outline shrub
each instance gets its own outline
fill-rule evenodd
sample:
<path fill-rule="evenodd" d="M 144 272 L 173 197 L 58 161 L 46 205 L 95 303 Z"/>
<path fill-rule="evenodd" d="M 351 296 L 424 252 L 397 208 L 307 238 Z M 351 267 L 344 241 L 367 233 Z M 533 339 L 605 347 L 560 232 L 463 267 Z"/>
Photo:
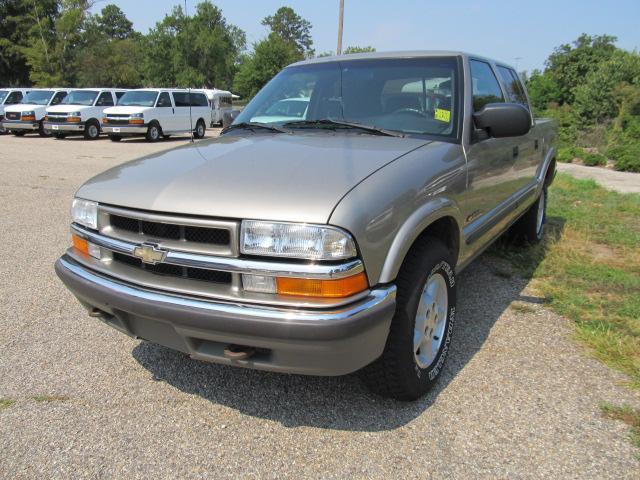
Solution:
<path fill-rule="evenodd" d="M 620 144 L 608 149 L 607 153 L 610 158 L 615 161 L 615 169 L 621 171 L 640 172 L 640 143 L 631 143 L 627 144 Z"/>
<path fill-rule="evenodd" d="M 556 156 L 556 161 L 564 163 L 571 163 L 574 158 L 583 158 L 585 155 L 584 151 L 580 148 L 573 146 L 569 147 L 560 147 Z"/>
<path fill-rule="evenodd" d="M 586 153 L 583 158 L 583 164 L 587 166 L 598 166 L 607 164 L 607 158 L 603 155 L 599 153 L 594 152 L 590 153 Z"/>

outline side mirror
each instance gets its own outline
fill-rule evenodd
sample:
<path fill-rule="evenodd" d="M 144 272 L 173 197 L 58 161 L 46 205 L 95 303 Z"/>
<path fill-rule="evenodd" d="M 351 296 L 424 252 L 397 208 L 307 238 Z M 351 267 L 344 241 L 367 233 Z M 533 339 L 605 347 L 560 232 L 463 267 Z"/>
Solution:
<path fill-rule="evenodd" d="M 237 110 L 233 110 L 231 111 L 225 111 L 223 114 L 222 124 L 223 128 L 226 128 L 230 126 L 237 117 L 241 111 Z"/>
<path fill-rule="evenodd" d="M 473 114 L 474 121 L 477 128 L 487 131 L 488 135 L 496 138 L 521 136 L 527 134 L 531 127 L 531 118 L 529 110 L 521 104 L 511 103 L 491 103 L 485 105 L 482 109 Z"/>

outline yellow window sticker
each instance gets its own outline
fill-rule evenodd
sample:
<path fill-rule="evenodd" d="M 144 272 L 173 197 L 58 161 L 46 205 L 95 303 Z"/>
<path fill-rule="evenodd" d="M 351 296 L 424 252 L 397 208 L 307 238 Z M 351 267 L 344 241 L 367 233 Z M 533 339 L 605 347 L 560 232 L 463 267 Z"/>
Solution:
<path fill-rule="evenodd" d="M 436 109 L 434 113 L 434 119 L 437 120 L 444 122 L 450 122 L 451 116 L 451 112 L 448 110 L 440 109 Z"/>

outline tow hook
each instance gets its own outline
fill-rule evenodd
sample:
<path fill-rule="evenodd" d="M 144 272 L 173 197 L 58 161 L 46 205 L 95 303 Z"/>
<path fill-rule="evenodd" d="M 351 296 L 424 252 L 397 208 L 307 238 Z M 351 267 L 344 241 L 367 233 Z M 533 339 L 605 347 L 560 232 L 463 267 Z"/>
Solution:
<path fill-rule="evenodd" d="M 114 316 L 97 308 L 93 308 L 88 311 L 88 315 L 93 318 L 97 318 L 108 319 Z"/>
<path fill-rule="evenodd" d="M 255 348 L 251 347 L 232 344 L 226 346 L 224 350 L 224 356 L 231 360 L 245 360 L 251 357 L 255 352 Z"/>

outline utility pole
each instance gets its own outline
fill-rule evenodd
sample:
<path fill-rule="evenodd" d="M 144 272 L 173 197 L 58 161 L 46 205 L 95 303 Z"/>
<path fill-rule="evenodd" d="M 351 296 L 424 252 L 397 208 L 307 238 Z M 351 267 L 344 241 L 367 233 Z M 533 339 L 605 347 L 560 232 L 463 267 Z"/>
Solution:
<path fill-rule="evenodd" d="M 342 45 L 343 29 L 344 7 L 344 0 L 340 0 L 339 24 L 338 35 L 338 41 L 336 53 L 337 55 L 341 55 L 342 53 Z"/>

